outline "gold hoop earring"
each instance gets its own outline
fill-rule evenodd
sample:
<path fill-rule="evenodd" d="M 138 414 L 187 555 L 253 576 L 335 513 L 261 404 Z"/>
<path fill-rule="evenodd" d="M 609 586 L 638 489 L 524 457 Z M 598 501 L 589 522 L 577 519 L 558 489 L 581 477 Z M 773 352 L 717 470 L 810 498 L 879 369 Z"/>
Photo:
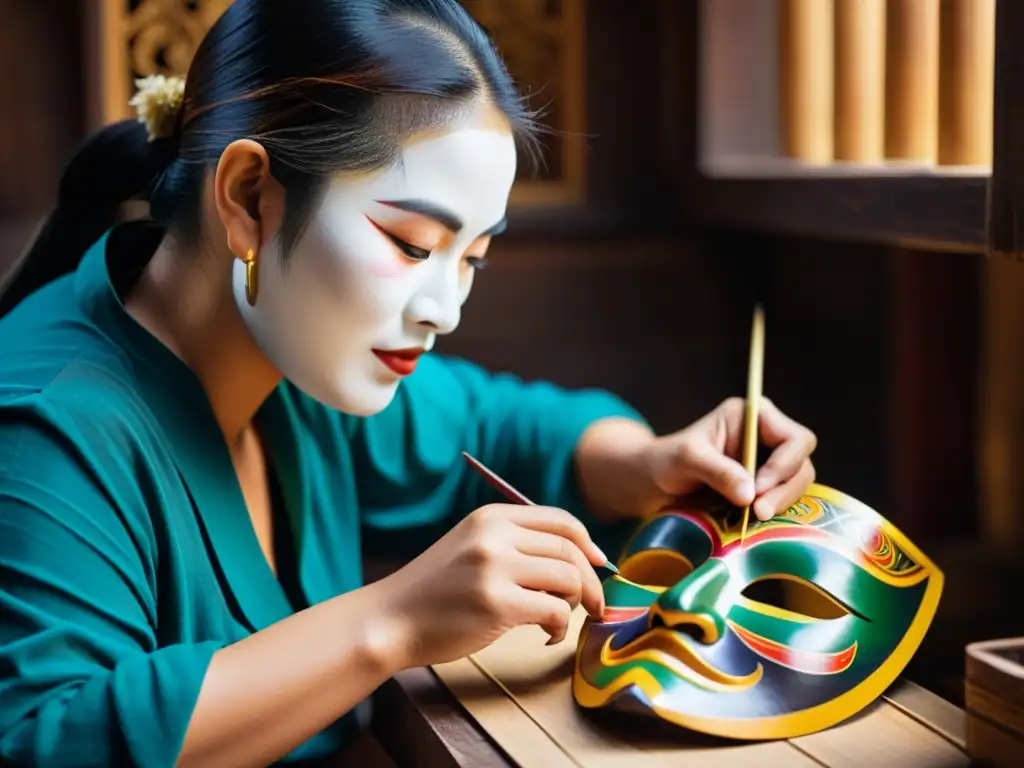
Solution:
<path fill-rule="evenodd" d="M 246 256 L 244 260 L 245 266 L 245 290 L 247 300 L 250 306 L 255 306 L 258 292 L 258 277 L 257 268 L 254 250 L 250 248 L 247 252 Z"/>

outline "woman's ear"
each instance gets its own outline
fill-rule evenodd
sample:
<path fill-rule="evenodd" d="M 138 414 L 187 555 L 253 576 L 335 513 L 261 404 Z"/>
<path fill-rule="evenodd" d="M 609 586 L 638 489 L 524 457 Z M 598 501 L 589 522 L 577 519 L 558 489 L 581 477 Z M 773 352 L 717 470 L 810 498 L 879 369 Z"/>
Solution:
<path fill-rule="evenodd" d="M 243 258 L 251 248 L 257 255 L 262 246 L 275 236 L 284 217 L 285 191 L 270 173 L 270 158 L 262 145 L 252 140 L 239 140 L 230 144 L 221 155 L 214 178 L 214 198 L 217 212 L 226 234 L 228 247 L 236 257 Z"/>

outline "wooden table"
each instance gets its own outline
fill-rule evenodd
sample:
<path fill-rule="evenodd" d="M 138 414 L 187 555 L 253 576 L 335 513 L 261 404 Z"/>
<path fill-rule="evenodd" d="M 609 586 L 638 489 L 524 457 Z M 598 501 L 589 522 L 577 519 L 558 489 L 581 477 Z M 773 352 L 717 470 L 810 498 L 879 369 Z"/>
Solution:
<path fill-rule="evenodd" d="M 309 768 L 375 768 L 396 768 L 395 762 L 383 748 L 368 728 L 360 731 L 355 740 L 339 753 L 326 758 L 314 760 L 308 763 Z M 299 765 L 304 767 L 300 761 Z"/>
<path fill-rule="evenodd" d="M 414 668 L 403 672 L 383 685 L 375 694 L 371 732 L 398 766 L 428 766 L 432 768 L 472 767 L 477 768 L 506 767 L 515 765 L 482 730 L 429 668 Z"/>
<path fill-rule="evenodd" d="M 404 671 L 384 685 L 376 694 L 371 729 L 374 736 L 399 768 L 406 766 L 425 766 L 432 768 L 514 768 L 516 764 L 486 735 L 432 671 L 425 667 Z M 887 695 L 900 709 L 925 726 L 942 734 L 965 751 L 965 714 L 961 709 L 915 684 L 904 681 L 894 686 Z"/>
<path fill-rule="evenodd" d="M 370 730 L 376 741 L 398 768 L 406 766 L 426 766 L 430 768 L 508 768 L 516 765 L 473 719 L 432 670 L 425 668 L 405 670 L 375 692 Z M 901 681 L 888 692 L 888 696 L 910 717 L 944 736 L 962 750 L 966 751 L 966 715 L 960 707 L 920 686 L 908 681 Z M 394 570 L 396 564 L 374 559 L 371 580 Z M 962 685 L 962 663 L 953 666 L 952 659 L 936 659 L 941 667 L 948 667 L 952 677 Z M 959 615 L 956 590 L 951 588 L 947 609 Z M 941 642 L 949 627 L 938 626 L 934 642 Z M 953 644 L 962 649 L 958 635 Z M 934 662 L 927 658 L 924 665 L 931 666 Z M 979 562 L 973 558 L 967 558 L 972 563 Z"/>

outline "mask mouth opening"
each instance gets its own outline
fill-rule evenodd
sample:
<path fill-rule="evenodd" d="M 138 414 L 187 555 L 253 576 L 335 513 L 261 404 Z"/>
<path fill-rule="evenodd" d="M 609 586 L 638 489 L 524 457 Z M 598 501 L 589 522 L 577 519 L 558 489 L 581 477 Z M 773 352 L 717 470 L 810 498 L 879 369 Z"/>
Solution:
<path fill-rule="evenodd" d="M 693 647 L 697 642 L 672 628 L 653 627 L 635 639 L 618 649 L 611 648 L 612 638 L 608 639 L 602 648 L 600 661 L 603 666 L 615 667 L 634 662 L 650 662 L 666 668 L 676 676 L 702 688 L 719 692 L 738 692 L 749 689 L 758 683 L 763 675 L 763 666 L 759 662 L 750 673 L 743 675 L 730 674 L 712 665 L 699 655 Z"/>

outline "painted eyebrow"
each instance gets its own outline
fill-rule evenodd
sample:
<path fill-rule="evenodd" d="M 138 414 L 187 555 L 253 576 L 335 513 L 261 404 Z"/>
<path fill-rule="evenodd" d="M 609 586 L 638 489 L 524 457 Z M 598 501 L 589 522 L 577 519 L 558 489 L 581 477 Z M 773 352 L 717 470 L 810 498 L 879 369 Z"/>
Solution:
<path fill-rule="evenodd" d="M 450 211 L 425 200 L 411 199 L 403 200 L 378 200 L 377 203 L 407 212 L 424 216 L 440 224 L 453 233 L 457 233 L 461 231 L 464 225 L 462 219 Z M 507 229 L 507 217 L 503 218 L 481 233 L 481 237 L 501 234 Z"/>

